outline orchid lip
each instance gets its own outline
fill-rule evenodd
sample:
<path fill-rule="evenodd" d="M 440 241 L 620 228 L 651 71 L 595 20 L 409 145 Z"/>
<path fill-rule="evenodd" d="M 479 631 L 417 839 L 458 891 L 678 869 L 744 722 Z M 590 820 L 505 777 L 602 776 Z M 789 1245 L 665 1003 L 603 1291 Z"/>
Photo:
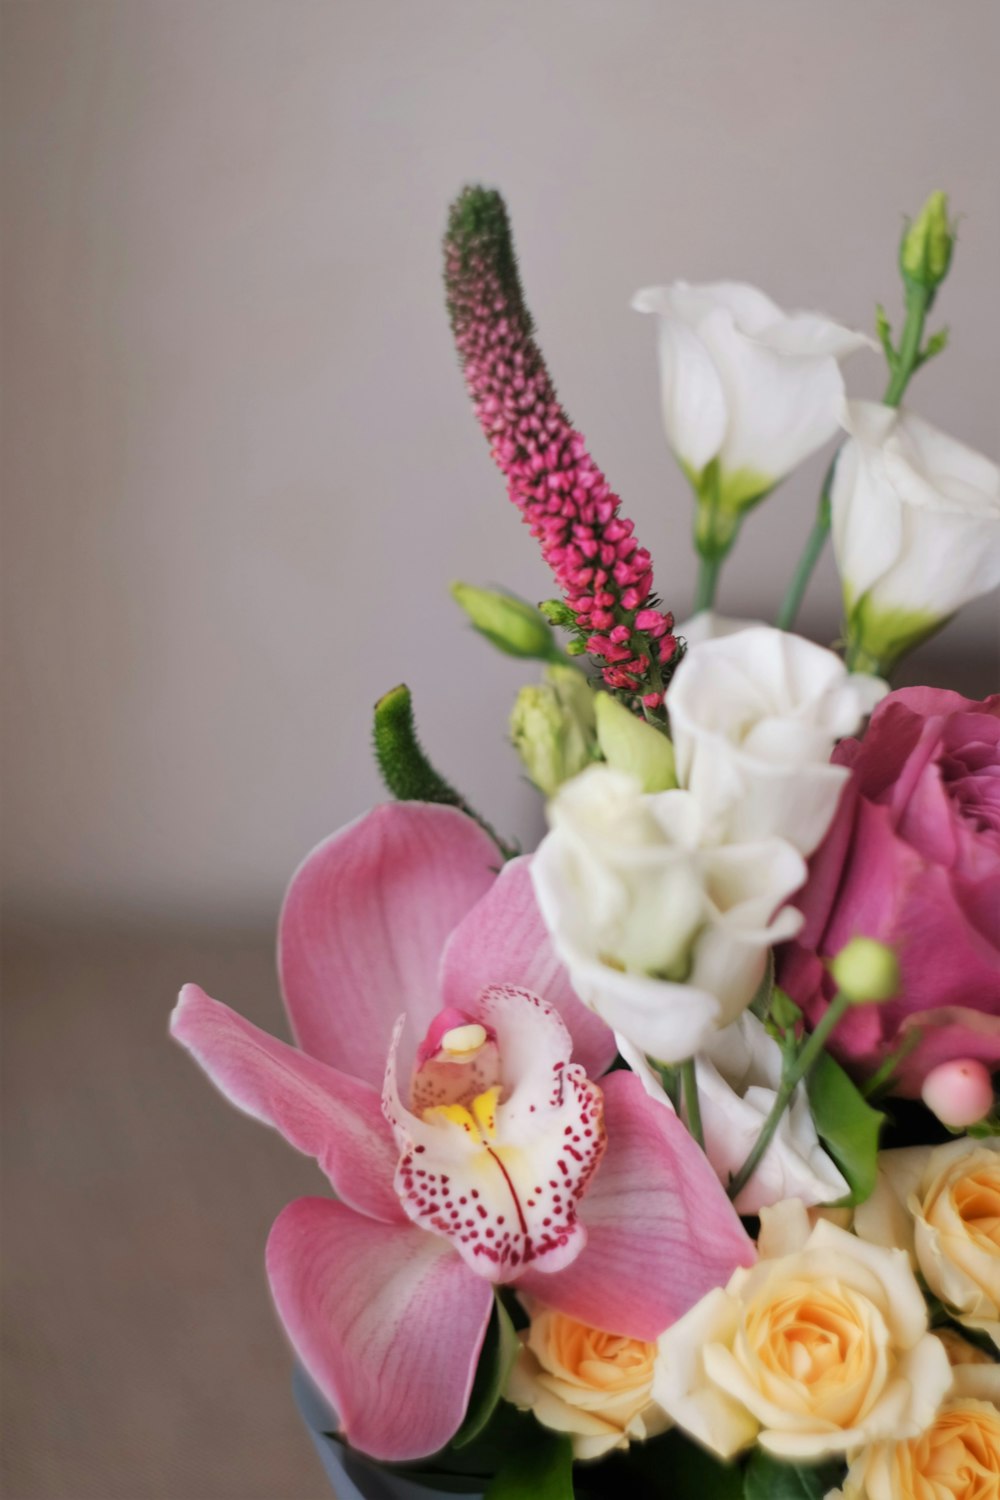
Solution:
<path fill-rule="evenodd" d="M 499 1283 L 517 1278 L 529 1265 L 552 1272 L 572 1263 L 586 1239 L 575 1210 L 605 1151 L 602 1092 L 570 1058 L 572 1043 L 556 1011 L 530 992 L 499 985 L 484 990 L 470 1012 L 444 1011 L 435 1018 L 417 1052 L 407 1108 L 397 1091 L 394 1044 L 386 1075 L 383 1106 L 401 1153 L 394 1183 L 406 1215 L 425 1229 L 446 1236 L 473 1271 Z"/>

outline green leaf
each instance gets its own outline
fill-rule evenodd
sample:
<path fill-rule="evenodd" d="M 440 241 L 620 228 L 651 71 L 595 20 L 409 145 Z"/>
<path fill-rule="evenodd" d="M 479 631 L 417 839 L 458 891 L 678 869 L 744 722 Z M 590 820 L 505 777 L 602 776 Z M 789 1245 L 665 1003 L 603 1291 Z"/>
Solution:
<path fill-rule="evenodd" d="M 822 1500 L 828 1491 L 839 1486 L 846 1472 L 846 1465 L 839 1460 L 816 1465 L 790 1464 L 779 1461 L 761 1449 L 756 1449 L 751 1458 L 744 1477 L 744 1500 Z"/>
<path fill-rule="evenodd" d="M 583 1466 L 577 1471 L 577 1491 L 584 1496 L 607 1496 L 609 1500 L 660 1500 L 663 1496 L 695 1497 L 699 1500 L 743 1500 L 742 1473 L 739 1465 L 723 1463 L 686 1437 L 676 1428 L 667 1433 L 643 1444 L 633 1443 L 626 1454 L 614 1454 L 597 1467 Z"/>
<path fill-rule="evenodd" d="M 872 1194 L 876 1183 L 879 1134 L 886 1117 L 868 1104 L 847 1074 L 829 1054 L 823 1053 L 807 1078 L 807 1091 L 816 1129 L 822 1141 L 849 1184 L 850 1192 L 841 1202 L 846 1205 L 862 1203 Z"/>
<path fill-rule="evenodd" d="M 780 987 L 775 987 L 772 994 L 771 1011 L 771 1017 L 778 1028 L 783 1032 L 787 1032 L 793 1029 L 802 1018 L 802 1011 Z"/>
<path fill-rule="evenodd" d="M 569 1438 L 541 1428 L 536 1426 L 535 1439 L 511 1452 L 485 1492 L 485 1500 L 574 1500 L 572 1444 Z"/>
<path fill-rule="evenodd" d="M 451 1446 L 459 1450 L 468 1446 L 485 1430 L 506 1387 L 508 1377 L 519 1347 L 519 1341 L 512 1321 L 501 1299 L 496 1296 L 493 1315 L 478 1366 L 467 1415 Z"/>

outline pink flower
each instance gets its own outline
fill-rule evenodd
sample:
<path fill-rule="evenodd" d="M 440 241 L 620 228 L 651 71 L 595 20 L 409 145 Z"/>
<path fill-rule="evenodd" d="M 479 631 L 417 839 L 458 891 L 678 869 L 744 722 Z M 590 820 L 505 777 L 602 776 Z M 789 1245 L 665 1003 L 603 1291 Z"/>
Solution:
<path fill-rule="evenodd" d="M 269 1237 L 266 1265 L 277 1308 L 296 1352 L 355 1446 L 385 1461 L 421 1457 L 444 1446 L 461 1423 L 493 1302 L 492 1284 L 513 1281 L 574 1318 L 649 1340 L 754 1252 L 708 1163 L 675 1120 L 649 1100 L 636 1076 L 621 1071 L 592 1083 L 615 1056 L 612 1034 L 575 996 L 549 944 L 532 892 L 527 859 L 512 861 L 496 876 L 496 847 L 469 817 L 444 806 L 404 803 L 379 808 L 317 847 L 292 880 L 281 918 L 279 962 L 286 1005 L 301 1050 L 271 1038 L 192 985 L 183 989 L 171 1029 L 234 1104 L 281 1131 L 292 1145 L 316 1157 L 338 1196 L 293 1201 L 278 1218 Z"/>
<path fill-rule="evenodd" d="M 537 342 L 520 283 L 506 209 L 499 193 L 469 186 L 452 206 L 445 243 L 445 276 L 449 312 L 469 394 L 494 459 L 508 481 L 508 489 L 562 589 L 586 650 L 606 663 L 602 671 L 606 685 L 629 696 L 641 695 L 647 708 L 657 709 L 677 654 L 672 615 L 655 607 L 651 555 L 634 538 L 634 522 L 620 515 L 620 503 L 562 407 Z"/>
<path fill-rule="evenodd" d="M 945 690 L 910 688 L 891 693 L 875 710 L 864 739 L 841 741 L 832 758 L 853 772 L 831 829 L 812 861 L 809 881 L 796 901 L 807 917 L 800 936 L 784 950 L 779 980 L 814 1023 L 834 993 L 831 979 L 822 962 L 856 934 L 875 937 L 896 949 L 903 977 L 898 997 L 888 1003 L 852 1008 L 834 1031 L 830 1047 L 861 1076 L 870 1075 L 899 1048 L 908 1048 L 897 1072 L 893 1092 L 916 1098 L 927 1073 L 953 1059 L 978 1059 L 994 1070 L 1000 1065 L 1000 694 L 977 703 Z"/>

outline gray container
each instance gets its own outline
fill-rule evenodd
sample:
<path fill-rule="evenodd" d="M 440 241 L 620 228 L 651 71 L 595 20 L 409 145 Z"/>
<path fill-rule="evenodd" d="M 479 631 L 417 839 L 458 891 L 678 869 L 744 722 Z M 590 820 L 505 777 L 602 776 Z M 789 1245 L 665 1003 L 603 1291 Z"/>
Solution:
<path fill-rule="evenodd" d="M 327 1434 L 336 1430 L 337 1417 L 301 1368 L 296 1366 L 293 1379 L 295 1401 L 338 1500 L 455 1500 L 455 1490 L 444 1491 L 422 1484 L 364 1458 Z M 465 1492 L 464 1500 L 483 1500 L 482 1494 Z"/>

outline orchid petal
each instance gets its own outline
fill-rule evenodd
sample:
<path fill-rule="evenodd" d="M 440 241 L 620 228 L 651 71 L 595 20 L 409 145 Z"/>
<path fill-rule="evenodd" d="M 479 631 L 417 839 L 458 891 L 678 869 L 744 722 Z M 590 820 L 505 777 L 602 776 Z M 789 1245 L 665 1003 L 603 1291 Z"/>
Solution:
<path fill-rule="evenodd" d="M 373 1457 L 389 1461 L 411 1460 L 437 1451 L 451 1439 L 463 1419 L 494 1298 L 488 1283 L 471 1274 L 446 1243 L 409 1225 L 376 1224 L 331 1199 L 307 1198 L 292 1202 L 277 1218 L 267 1244 L 267 1268 L 275 1303 L 292 1344 L 314 1383 L 339 1414 L 347 1441 Z"/>
<path fill-rule="evenodd" d="M 439 1007 L 437 969 L 446 937 L 491 886 L 500 857 L 494 844 L 474 821 L 454 808 L 418 803 L 382 805 L 319 845 L 296 872 L 286 897 L 280 921 L 279 962 L 285 1001 L 297 1040 L 305 1051 L 380 1088 L 394 1020 L 406 1010 L 421 1035 Z"/>
<path fill-rule="evenodd" d="M 588 1324 L 630 1337 L 653 1340 L 713 1288 L 726 1284 L 734 1269 L 754 1263 L 754 1249 L 709 1162 L 673 1112 L 647 1094 L 639 1077 L 619 1070 L 602 1081 L 608 1137 L 607 1154 L 580 1211 L 588 1232 L 587 1247 L 570 1268 L 549 1277 L 530 1272 L 521 1285 L 550 1305 Z"/>
<path fill-rule="evenodd" d="M 194 985 L 186 985 L 171 1018 L 170 1032 L 191 1054 L 229 1101 L 246 1113 L 277 1129 L 293 1147 L 315 1158 L 340 1197 L 356 1210 L 387 1223 L 404 1219 L 393 1184 L 397 1155 L 390 1131 L 382 1115 L 378 1093 L 369 1085 L 341 1073 L 267 1034 Z"/>
<path fill-rule="evenodd" d="M 495 883 L 453 932 L 444 950 L 441 969 L 442 1004 L 468 1010 L 473 999 L 488 985 L 511 985 L 542 997 L 559 1012 L 574 1041 L 573 1057 L 593 1079 L 607 1070 L 616 1055 L 613 1034 L 603 1021 L 580 1001 L 556 953 L 536 899 L 531 876 L 531 858 L 524 856 L 507 863 Z"/>

